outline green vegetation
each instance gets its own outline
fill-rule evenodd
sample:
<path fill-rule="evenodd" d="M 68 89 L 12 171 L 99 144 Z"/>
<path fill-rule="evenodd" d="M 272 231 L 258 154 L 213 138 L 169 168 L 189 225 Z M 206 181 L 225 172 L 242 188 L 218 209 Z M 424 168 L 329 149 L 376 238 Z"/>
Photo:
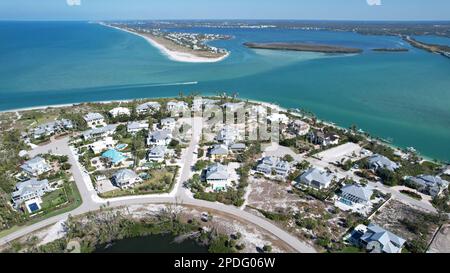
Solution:
<path fill-rule="evenodd" d="M 400 190 L 401 193 L 409 196 L 417 200 L 422 200 L 422 199 L 421 195 L 409 190 Z"/>

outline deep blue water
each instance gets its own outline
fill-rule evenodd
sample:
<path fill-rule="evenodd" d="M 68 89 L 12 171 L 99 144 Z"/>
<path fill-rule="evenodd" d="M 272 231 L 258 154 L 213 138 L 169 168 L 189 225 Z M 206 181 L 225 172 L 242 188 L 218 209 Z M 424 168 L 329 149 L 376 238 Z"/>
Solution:
<path fill-rule="evenodd" d="M 231 34 L 236 38 L 229 41 L 215 41 L 214 45 L 226 48 L 232 52 L 230 57 L 223 62 L 210 64 L 192 64 L 172 62 L 140 37 L 98 25 L 79 22 L 0 22 L 0 110 L 4 110 L 42 105 L 147 97 L 176 96 L 181 91 L 188 93 L 194 91 L 207 95 L 213 95 L 223 91 L 239 93 L 240 97 L 274 102 L 289 108 L 303 108 L 313 111 L 321 118 L 345 127 L 356 124 L 364 130 L 380 137 L 392 139 L 394 144 L 404 147 L 412 146 L 427 156 L 450 161 L 450 63 L 448 58 L 412 48 L 397 37 L 370 36 L 341 32 L 266 29 L 192 29 L 184 31 Z M 338 56 L 325 54 L 255 50 L 245 48 L 242 43 L 249 41 L 271 42 L 276 41 L 292 41 L 342 45 L 363 48 L 364 54 Z M 410 47 L 410 53 L 377 53 L 370 50 L 375 47 Z M 198 84 L 180 84 L 196 82 Z"/>

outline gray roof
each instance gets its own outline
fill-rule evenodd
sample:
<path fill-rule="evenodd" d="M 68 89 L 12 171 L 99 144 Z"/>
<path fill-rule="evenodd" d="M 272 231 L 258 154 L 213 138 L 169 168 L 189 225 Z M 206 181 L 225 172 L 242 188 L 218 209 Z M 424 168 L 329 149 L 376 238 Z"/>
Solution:
<path fill-rule="evenodd" d="M 406 240 L 388 231 L 377 225 L 373 224 L 369 224 L 367 231 L 362 235 L 361 240 L 367 243 L 374 241 L 381 243 L 381 250 L 386 253 L 398 253 L 403 245 L 406 241 Z"/>
<path fill-rule="evenodd" d="M 227 146 L 223 145 L 215 145 L 211 148 L 210 153 L 212 155 L 226 155 L 228 154 L 228 150 Z"/>
<path fill-rule="evenodd" d="M 41 195 L 37 193 L 44 191 L 47 187 L 48 189 L 48 183 L 49 183 L 47 179 L 43 180 L 40 181 L 35 178 L 32 178 L 32 179 L 22 182 L 17 183 L 16 185 L 16 189 L 17 190 L 12 193 L 12 198 L 14 199 L 19 198 L 30 193 L 36 193 L 37 195 Z"/>
<path fill-rule="evenodd" d="M 206 179 L 209 180 L 227 180 L 229 176 L 228 173 L 227 167 L 219 163 L 215 163 L 215 164 L 209 166 L 206 171 Z"/>
<path fill-rule="evenodd" d="M 105 127 L 91 129 L 84 132 L 83 133 L 83 137 L 86 139 L 91 137 L 95 135 L 99 135 L 107 133 L 110 133 L 115 131 L 117 127 L 117 125 L 111 124 L 110 125 L 104 126 Z"/>
<path fill-rule="evenodd" d="M 46 162 L 42 157 L 37 156 L 32 159 L 25 162 L 24 163 L 24 164 L 20 167 L 26 171 L 33 173 L 35 170 L 49 168 L 49 166 Z"/>
<path fill-rule="evenodd" d="M 129 122 L 127 125 L 127 130 L 137 130 L 144 129 L 148 128 L 148 124 L 142 123 L 143 122 L 132 121 L 134 122 Z"/>
<path fill-rule="evenodd" d="M 449 183 L 448 181 L 444 180 L 438 176 L 424 175 L 418 175 L 420 176 L 408 178 L 410 180 L 420 185 L 432 187 L 436 186 L 444 188 L 448 187 Z"/>
<path fill-rule="evenodd" d="M 159 131 L 156 131 L 152 133 L 149 137 L 154 141 L 165 140 L 169 138 L 171 138 L 171 132 L 167 130 L 163 130 Z"/>
<path fill-rule="evenodd" d="M 344 186 L 341 190 L 344 195 L 350 195 L 355 197 L 361 200 L 368 201 L 370 201 L 370 199 L 373 193 L 373 191 L 359 185 L 357 185 L 351 184 L 353 185 L 348 185 Z"/>
<path fill-rule="evenodd" d="M 151 109 L 155 110 L 160 108 L 160 104 L 157 102 L 146 102 L 136 107 L 136 110 L 140 111 L 144 111 L 151 110 Z"/>
<path fill-rule="evenodd" d="M 315 182 L 320 184 L 323 186 L 327 185 L 327 184 L 331 183 L 332 179 L 332 175 L 327 173 L 326 171 L 323 171 L 316 168 L 310 168 L 300 176 L 299 177 L 300 181 L 305 181 L 309 183 Z"/>
<path fill-rule="evenodd" d="M 150 154 L 154 156 L 159 156 L 164 157 L 167 149 L 165 146 L 158 146 L 160 145 L 152 147 L 149 151 L 149 155 Z"/>
<path fill-rule="evenodd" d="M 84 118 L 87 122 L 101 119 L 105 119 L 104 118 L 100 113 L 89 113 L 85 115 Z"/>
<path fill-rule="evenodd" d="M 246 144 L 244 143 L 235 143 L 231 145 L 230 148 L 230 149 L 235 150 L 242 150 L 246 149 Z"/>
<path fill-rule="evenodd" d="M 398 164 L 392 161 L 386 157 L 378 154 L 376 154 L 369 157 L 369 163 L 371 167 L 376 169 L 383 168 L 387 169 L 391 171 L 394 171 L 400 167 Z"/>
<path fill-rule="evenodd" d="M 127 183 L 131 180 L 138 178 L 138 176 L 133 170 L 127 169 L 123 169 L 118 171 L 114 174 L 114 181 L 119 185 Z"/>

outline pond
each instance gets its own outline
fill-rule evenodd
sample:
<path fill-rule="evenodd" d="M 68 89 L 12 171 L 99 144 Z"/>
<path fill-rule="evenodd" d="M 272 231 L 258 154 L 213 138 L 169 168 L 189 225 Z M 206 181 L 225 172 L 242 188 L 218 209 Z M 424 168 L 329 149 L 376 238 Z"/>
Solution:
<path fill-rule="evenodd" d="M 149 235 L 149 236 L 129 238 L 114 242 L 112 245 L 102 245 L 98 246 L 94 253 L 207 253 L 209 249 L 205 246 L 201 246 L 195 240 L 185 240 L 179 243 L 174 241 L 175 237 L 171 235 Z"/>

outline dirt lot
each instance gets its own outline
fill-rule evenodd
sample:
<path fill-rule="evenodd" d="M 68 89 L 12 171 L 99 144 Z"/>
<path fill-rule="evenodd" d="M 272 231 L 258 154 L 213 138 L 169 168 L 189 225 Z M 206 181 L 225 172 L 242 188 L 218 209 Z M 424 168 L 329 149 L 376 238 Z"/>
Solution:
<path fill-rule="evenodd" d="M 434 234 L 438 228 L 438 224 L 433 223 L 432 219 L 429 219 L 430 215 L 424 212 L 394 200 L 390 200 L 388 204 L 379 211 L 372 219 L 373 222 L 407 240 L 408 241 L 423 239 L 426 243 L 430 242 Z"/>
<path fill-rule="evenodd" d="M 437 234 L 433 242 L 430 247 L 428 252 L 431 253 L 450 253 L 450 224 L 445 224 L 440 230 Z"/>

